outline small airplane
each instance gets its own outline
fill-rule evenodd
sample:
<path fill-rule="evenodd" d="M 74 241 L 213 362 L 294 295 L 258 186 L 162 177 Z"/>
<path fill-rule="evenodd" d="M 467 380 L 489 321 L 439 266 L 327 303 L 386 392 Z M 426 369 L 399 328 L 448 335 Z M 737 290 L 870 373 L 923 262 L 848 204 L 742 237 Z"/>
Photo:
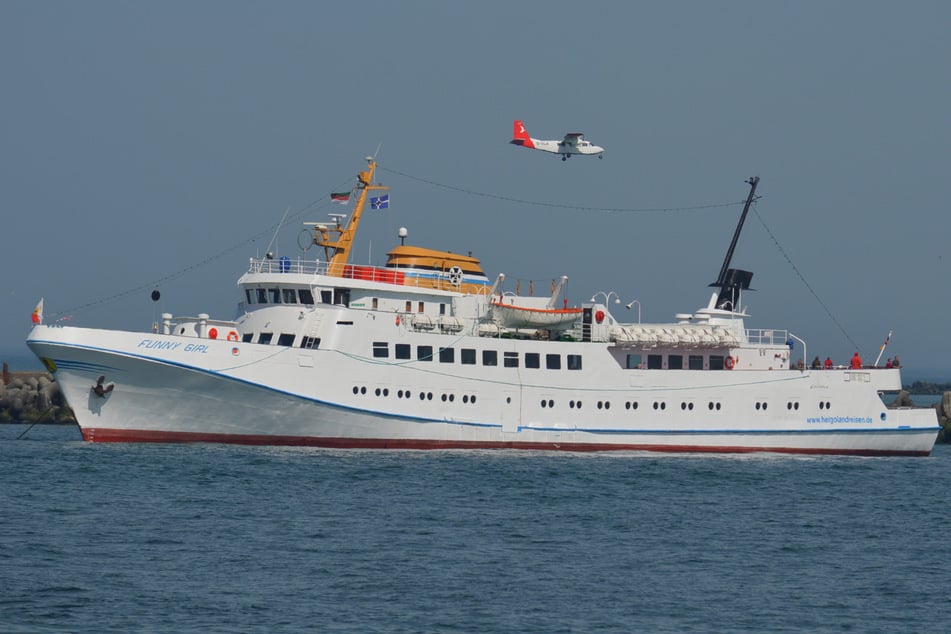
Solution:
<path fill-rule="evenodd" d="M 597 154 L 599 159 L 603 158 L 604 148 L 593 144 L 585 140 L 582 133 L 567 133 L 561 141 L 553 140 L 542 140 L 531 138 L 528 134 L 522 120 L 515 120 L 513 124 L 513 138 L 509 143 L 532 149 L 549 152 L 561 155 L 562 161 L 566 161 L 572 154 L 591 155 Z"/>

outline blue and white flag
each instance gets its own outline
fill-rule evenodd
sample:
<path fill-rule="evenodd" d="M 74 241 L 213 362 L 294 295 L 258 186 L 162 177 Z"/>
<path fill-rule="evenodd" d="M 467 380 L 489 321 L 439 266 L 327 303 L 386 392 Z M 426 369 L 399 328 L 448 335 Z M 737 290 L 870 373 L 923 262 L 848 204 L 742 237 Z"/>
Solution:
<path fill-rule="evenodd" d="M 371 198 L 371 209 L 385 209 L 389 207 L 389 198 L 388 194 L 378 197 Z"/>

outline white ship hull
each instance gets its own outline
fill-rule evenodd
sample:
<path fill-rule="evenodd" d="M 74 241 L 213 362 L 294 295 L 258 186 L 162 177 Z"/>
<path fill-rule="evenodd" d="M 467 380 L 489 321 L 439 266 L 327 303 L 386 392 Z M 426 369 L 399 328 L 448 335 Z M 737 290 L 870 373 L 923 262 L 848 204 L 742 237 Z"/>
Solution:
<path fill-rule="evenodd" d="M 795 453 L 880 455 L 929 455 L 938 431 L 933 410 L 886 409 L 875 389 L 898 389 L 898 370 L 847 371 L 634 371 L 613 382 L 604 376 L 582 388 L 556 382 L 488 380 L 477 366 L 468 377 L 397 365 L 332 350 L 303 350 L 196 338 L 37 325 L 27 343 L 40 358 L 53 360 L 56 378 L 74 410 L 84 438 L 91 441 L 214 442 L 361 448 L 508 448 L 583 451 L 628 450 L 735 452 L 768 451 Z M 114 389 L 100 398 L 91 390 L 101 375 Z M 578 343 L 564 343 L 565 349 L 577 349 Z M 815 404 L 834 403 L 828 411 Z M 756 402 L 769 405 L 758 411 Z"/>

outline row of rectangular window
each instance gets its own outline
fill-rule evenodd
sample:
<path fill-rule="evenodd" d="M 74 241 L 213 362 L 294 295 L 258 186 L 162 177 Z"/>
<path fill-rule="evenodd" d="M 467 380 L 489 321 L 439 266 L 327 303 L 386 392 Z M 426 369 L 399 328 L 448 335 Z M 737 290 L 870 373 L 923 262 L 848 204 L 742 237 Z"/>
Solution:
<path fill-rule="evenodd" d="M 725 370 L 725 355 L 710 355 L 706 357 L 702 355 L 686 355 L 687 366 L 684 365 L 684 355 L 676 354 L 666 354 L 666 367 L 664 363 L 664 354 L 651 354 L 643 355 L 639 353 L 627 354 L 625 368 L 630 369 L 673 369 L 680 369 L 701 370 L 705 369 L 705 358 L 710 370 Z"/>
<path fill-rule="evenodd" d="M 442 363 L 455 363 L 456 349 L 451 347 L 441 347 L 437 349 L 428 345 L 416 345 L 416 361 L 429 362 L 435 359 Z M 478 358 L 477 349 L 463 348 L 459 350 L 459 362 L 464 365 L 476 365 Z M 412 360 L 412 346 L 408 344 L 394 344 L 394 358 L 401 360 Z M 524 353 L 524 368 L 541 369 L 542 357 L 541 353 Z M 498 350 L 481 350 L 481 365 L 486 366 L 498 366 Z M 545 369 L 562 369 L 562 354 L 544 354 Z M 502 362 L 503 367 L 518 368 L 520 359 L 518 352 L 504 351 Z M 373 358 L 389 358 L 389 344 L 385 342 L 373 342 Z M 582 370 L 582 355 L 567 354 L 565 367 L 570 370 Z"/>

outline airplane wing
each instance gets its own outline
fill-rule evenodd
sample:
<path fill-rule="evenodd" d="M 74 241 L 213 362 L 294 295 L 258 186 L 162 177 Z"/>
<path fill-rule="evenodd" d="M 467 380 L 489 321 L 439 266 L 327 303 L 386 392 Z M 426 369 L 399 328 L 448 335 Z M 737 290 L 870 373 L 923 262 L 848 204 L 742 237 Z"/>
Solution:
<path fill-rule="evenodd" d="M 567 146 L 576 147 L 582 139 L 583 135 L 582 133 L 567 133 L 559 144 L 560 145 Z"/>

